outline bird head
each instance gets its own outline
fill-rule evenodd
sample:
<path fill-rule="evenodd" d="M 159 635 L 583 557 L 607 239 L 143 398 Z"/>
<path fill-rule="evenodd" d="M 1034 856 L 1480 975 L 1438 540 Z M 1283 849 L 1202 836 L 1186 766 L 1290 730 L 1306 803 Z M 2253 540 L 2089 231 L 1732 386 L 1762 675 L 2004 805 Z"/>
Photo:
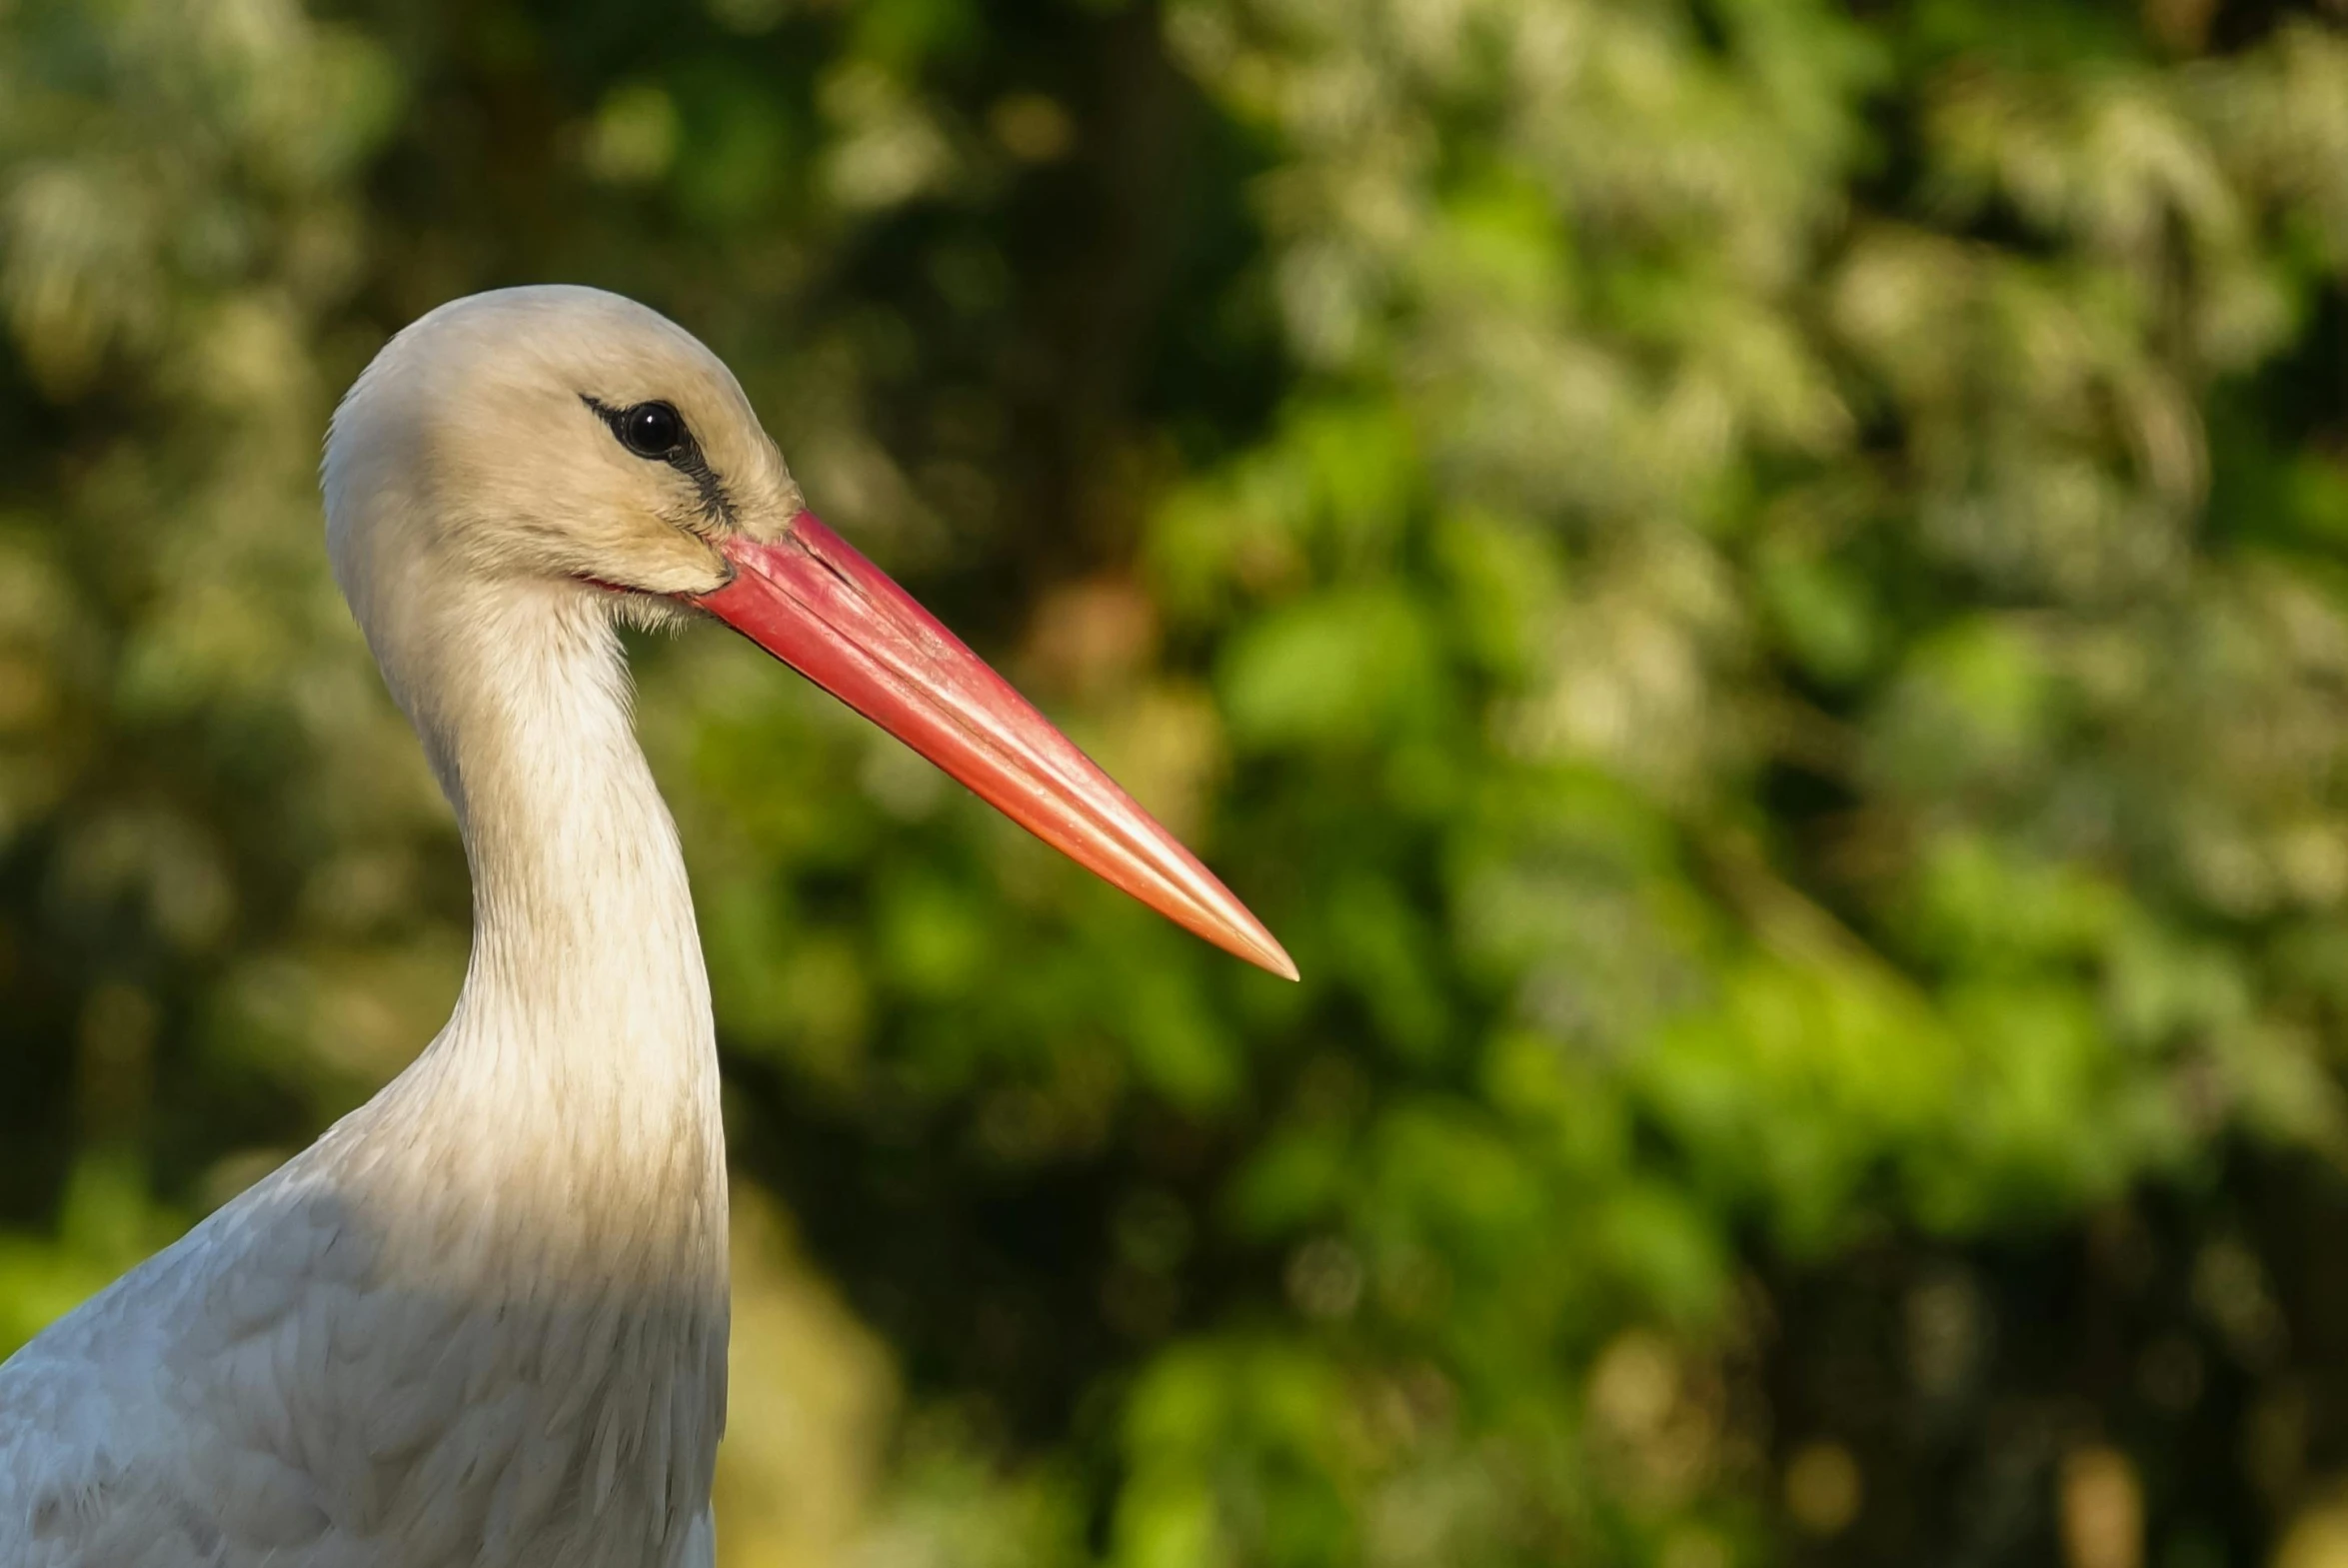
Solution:
<path fill-rule="evenodd" d="M 451 624 L 523 598 L 568 613 L 654 626 L 706 614 L 724 622 L 892 734 L 1054 847 L 1224 949 L 1291 980 L 1296 970 L 1277 942 L 1219 881 L 1014 690 L 880 570 L 810 513 L 779 452 L 726 365 L 689 333 L 642 305 L 592 288 L 540 287 L 482 293 L 439 308 L 392 339 L 337 409 L 324 464 L 329 543 L 337 577 L 395 687 L 408 685 L 391 652 L 448 641 Z"/>
<path fill-rule="evenodd" d="M 721 588 L 736 572 L 722 551 L 729 541 L 779 539 L 801 509 L 799 491 L 733 375 L 700 341 L 649 308 L 597 289 L 551 286 L 494 291 L 445 304 L 396 336 L 361 376 L 337 412 L 325 462 L 330 547 L 343 588 L 356 601 L 421 563 L 482 581 L 537 580 L 603 589 L 623 613 L 667 620 L 680 598 Z"/>

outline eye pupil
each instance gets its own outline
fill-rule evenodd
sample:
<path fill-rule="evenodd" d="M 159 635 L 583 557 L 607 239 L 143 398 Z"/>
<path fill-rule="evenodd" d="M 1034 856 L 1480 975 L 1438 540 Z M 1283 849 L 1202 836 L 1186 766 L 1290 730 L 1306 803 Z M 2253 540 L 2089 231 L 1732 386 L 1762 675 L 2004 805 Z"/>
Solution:
<path fill-rule="evenodd" d="M 637 405 L 624 411 L 616 425 L 622 442 L 637 455 L 648 458 L 664 458 L 678 449 L 683 439 L 683 423 L 676 410 L 666 403 L 655 402 Z"/>

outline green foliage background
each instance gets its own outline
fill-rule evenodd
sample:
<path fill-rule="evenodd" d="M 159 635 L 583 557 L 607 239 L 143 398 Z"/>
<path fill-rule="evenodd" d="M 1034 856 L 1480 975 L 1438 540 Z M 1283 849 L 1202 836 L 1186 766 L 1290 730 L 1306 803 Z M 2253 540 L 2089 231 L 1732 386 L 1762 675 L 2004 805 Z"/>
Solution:
<path fill-rule="evenodd" d="M 432 1034 L 464 961 L 465 873 L 447 817 L 324 573 L 313 466 L 331 403 L 390 331 L 449 296 L 523 280 L 596 282 L 672 313 L 734 364 L 817 505 L 1026 687 L 1220 869 L 1296 954 L 1301 987 L 1254 976 L 1085 879 L 749 650 L 710 632 L 640 650 L 644 733 L 688 838 L 714 975 L 740 1181 L 767 1239 L 747 1249 L 742 1367 L 720 1528 L 736 1563 L 1401 1565 L 2348 1562 L 2348 40 L 2328 12 L 2250 0 L 1914 0 L 1846 8 L 1805 0 L 0 0 L 0 1351 L 357 1104 Z"/>

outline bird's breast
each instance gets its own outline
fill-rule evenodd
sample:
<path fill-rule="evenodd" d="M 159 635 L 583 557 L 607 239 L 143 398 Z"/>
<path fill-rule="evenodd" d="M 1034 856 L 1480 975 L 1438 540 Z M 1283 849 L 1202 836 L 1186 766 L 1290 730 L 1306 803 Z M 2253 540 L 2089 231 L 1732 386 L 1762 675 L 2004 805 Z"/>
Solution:
<path fill-rule="evenodd" d="M 198 1490 L 265 1500 L 277 1532 L 400 1544 L 396 1562 L 491 1568 L 633 1568 L 667 1562 L 706 1505 L 724 1411 L 728 1319 L 725 1174 L 716 1150 L 680 1137 L 659 1160 L 593 1160 L 510 1127 L 502 1140 L 438 1145 L 429 1159 L 388 1159 L 399 1142 L 380 1127 L 352 1143 L 365 1157 L 341 1160 L 332 1137 L 248 1197 L 205 1287 L 198 1332 L 184 1340 L 178 1381 L 191 1411 L 238 1427 L 193 1462 L 221 1470 Z M 276 1475 L 277 1490 L 257 1489 L 250 1476 Z"/>

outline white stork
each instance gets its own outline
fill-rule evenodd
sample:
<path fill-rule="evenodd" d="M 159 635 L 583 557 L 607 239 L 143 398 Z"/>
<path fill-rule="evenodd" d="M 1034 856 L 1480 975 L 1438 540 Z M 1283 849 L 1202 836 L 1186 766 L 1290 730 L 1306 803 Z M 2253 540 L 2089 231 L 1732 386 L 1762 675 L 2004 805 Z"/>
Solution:
<path fill-rule="evenodd" d="M 580 287 L 486 293 L 439 308 L 391 340 L 336 412 L 323 466 L 328 542 L 338 582 L 455 809 L 473 876 L 474 942 L 452 1018 L 408 1070 L 313 1145 L 0 1364 L 0 1568 L 679 1568 L 713 1561 L 710 1484 L 725 1408 L 728 1324 L 727 1183 L 710 999 L 678 837 L 632 732 L 618 627 L 712 613 L 885 728 L 1056 847 L 1231 952 L 1293 979 L 1280 946 L 1208 872 L 951 634 L 812 515 L 732 374 L 688 333 L 635 302 Z"/>

